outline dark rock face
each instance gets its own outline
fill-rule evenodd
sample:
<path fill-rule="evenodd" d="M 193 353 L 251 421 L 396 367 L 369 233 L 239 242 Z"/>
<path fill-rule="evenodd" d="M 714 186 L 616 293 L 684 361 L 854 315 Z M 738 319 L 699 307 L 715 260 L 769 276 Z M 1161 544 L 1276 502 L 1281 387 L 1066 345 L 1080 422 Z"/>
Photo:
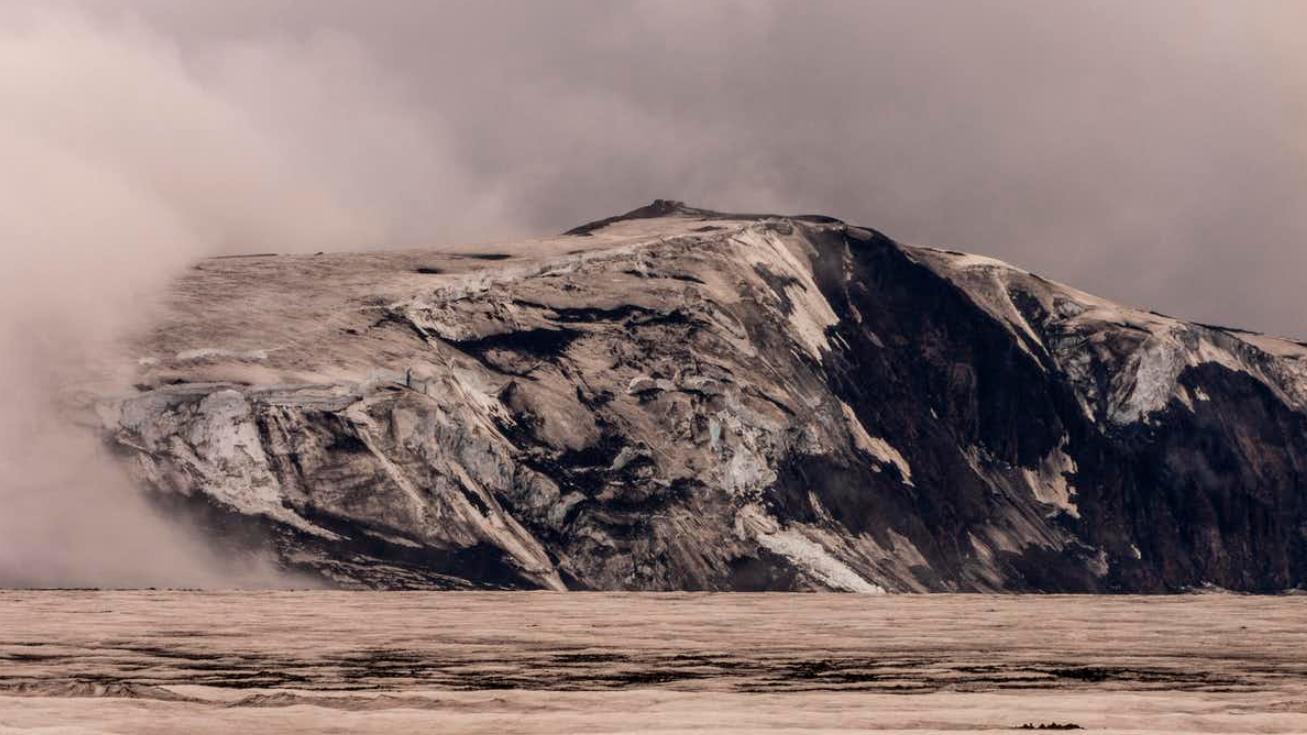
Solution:
<path fill-rule="evenodd" d="M 206 261 L 177 286 L 174 314 L 145 340 L 137 394 L 105 399 L 105 429 L 148 488 L 173 505 L 197 510 L 222 533 L 257 533 L 291 565 L 344 585 L 411 587 L 493 586 L 592 589 L 935 591 L 971 590 L 1172 591 L 1207 585 L 1258 592 L 1301 587 L 1307 574 L 1307 348 L 1287 341 L 1124 308 L 986 258 L 898 244 L 881 234 L 823 217 L 725 215 L 661 200 L 634 212 L 493 253 L 404 253 Z"/>

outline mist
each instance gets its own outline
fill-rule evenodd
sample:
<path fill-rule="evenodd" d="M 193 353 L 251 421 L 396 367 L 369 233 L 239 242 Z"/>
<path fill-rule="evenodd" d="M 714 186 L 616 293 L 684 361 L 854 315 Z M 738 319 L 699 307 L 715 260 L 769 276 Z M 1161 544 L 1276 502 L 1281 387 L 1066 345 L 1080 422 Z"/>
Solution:
<path fill-rule="evenodd" d="M 176 44 L 137 21 L 97 19 L 67 8 L 36 13 L 7 12 L 0 40 L 0 235 L 5 263 L 0 276 L 0 507 L 0 586 L 265 586 L 288 582 L 260 559 L 220 559 L 196 530 L 158 516 L 94 437 L 85 395 L 128 388 L 121 339 L 146 322 L 170 279 L 197 257 L 252 249 L 291 251 L 374 246 L 415 232 L 412 211 L 436 198 L 451 236 L 465 234 L 451 224 L 496 221 L 493 201 L 462 196 L 436 136 L 414 128 L 413 118 L 349 40 L 325 33 L 299 42 L 230 45 L 193 64 Z M 345 118 L 330 113 L 343 92 L 357 109 Z"/>
<path fill-rule="evenodd" d="M 203 4 L 156 0 L 37 4 L 0 1 L 0 401 L 0 584 L 221 585 L 248 582 L 189 532 L 157 517 L 66 409 L 83 389 L 124 384 L 120 339 L 145 323 L 170 280 L 196 258 L 218 254 L 414 247 L 552 233 L 665 196 L 725 210 L 825 213 L 883 230 L 898 239 L 989 254 L 1104 296 L 1183 317 L 1305 337 L 1307 299 L 1299 278 L 1307 267 L 1307 41 L 1307 6 L 1296 2 L 1205 3 L 865 2 L 351 2 L 347 0 L 236 0 Z"/>

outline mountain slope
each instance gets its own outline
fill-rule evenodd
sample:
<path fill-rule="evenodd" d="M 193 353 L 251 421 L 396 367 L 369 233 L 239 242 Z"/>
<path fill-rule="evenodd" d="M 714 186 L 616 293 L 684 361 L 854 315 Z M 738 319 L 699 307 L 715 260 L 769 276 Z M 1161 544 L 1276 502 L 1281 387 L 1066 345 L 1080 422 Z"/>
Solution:
<path fill-rule="evenodd" d="M 229 534 L 271 545 L 286 563 L 344 585 L 437 587 L 488 586 L 600 589 L 730 589 L 1156 591 L 1211 585 L 1250 591 L 1301 587 L 1307 574 L 1307 348 L 1291 342 L 1121 307 L 987 258 L 896 243 L 879 233 L 827 218 L 721 214 L 660 200 L 645 208 L 577 228 L 558 238 L 461 251 L 231 258 L 205 261 L 176 286 L 171 314 L 138 344 L 142 362 L 136 393 L 106 398 L 100 409 L 107 434 L 155 497 Z"/>

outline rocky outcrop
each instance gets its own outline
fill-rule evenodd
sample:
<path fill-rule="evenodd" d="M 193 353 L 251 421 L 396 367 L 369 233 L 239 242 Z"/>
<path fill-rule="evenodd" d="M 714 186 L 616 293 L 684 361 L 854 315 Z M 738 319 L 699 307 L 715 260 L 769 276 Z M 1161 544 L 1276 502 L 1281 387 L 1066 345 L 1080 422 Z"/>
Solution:
<path fill-rule="evenodd" d="M 270 543 L 286 564 L 343 585 L 399 587 L 537 587 L 550 589 L 948 591 L 974 590 L 1171 591 L 1206 585 L 1264 591 L 1301 587 L 1307 574 L 1307 348 L 1291 342 L 1118 306 L 988 258 L 895 243 L 880 233 L 827 218 L 720 214 L 664 201 L 551 238 L 484 250 L 236 258 L 205 261 L 176 286 L 171 314 L 137 345 L 142 355 L 136 393 L 105 398 L 99 409 L 108 437 L 156 498 L 196 511 L 217 529 Z"/>

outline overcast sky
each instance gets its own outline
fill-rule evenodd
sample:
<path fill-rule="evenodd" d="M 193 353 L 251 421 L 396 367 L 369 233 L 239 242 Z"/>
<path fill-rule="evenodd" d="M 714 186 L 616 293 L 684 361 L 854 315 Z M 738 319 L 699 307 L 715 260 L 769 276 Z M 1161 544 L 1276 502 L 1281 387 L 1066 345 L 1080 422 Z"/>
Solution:
<path fill-rule="evenodd" d="M 883 230 L 898 239 L 990 254 L 1101 295 L 1185 317 L 1307 336 L 1307 2 L 1121 2 L 845 1 L 487 2 L 296 0 L 123 0 L 68 4 L 56 27 L 83 24 L 81 44 L 117 45 L 141 57 L 123 75 L 130 90 L 99 95 L 97 103 L 149 115 L 153 152 L 188 160 L 186 178 L 206 166 L 232 184 L 195 225 L 191 204 L 179 218 L 214 249 L 250 251 L 395 246 L 554 232 L 665 196 L 712 208 L 827 213 Z M 95 145 L 115 146 L 138 125 L 134 116 L 117 129 L 96 131 Z M 261 146 L 273 164 L 232 164 L 247 148 Z M 188 109 L 207 97 L 228 111 L 221 120 Z M 256 142 L 213 141 L 246 127 Z M 189 149 L 207 146 L 220 150 L 217 165 Z M 294 201 L 269 212 L 250 213 L 268 201 Z M 278 213 L 331 224 L 286 223 Z M 194 99 L 178 100 L 176 87 L 187 85 Z M 264 188 L 253 204 L 239 192 Z"/>

